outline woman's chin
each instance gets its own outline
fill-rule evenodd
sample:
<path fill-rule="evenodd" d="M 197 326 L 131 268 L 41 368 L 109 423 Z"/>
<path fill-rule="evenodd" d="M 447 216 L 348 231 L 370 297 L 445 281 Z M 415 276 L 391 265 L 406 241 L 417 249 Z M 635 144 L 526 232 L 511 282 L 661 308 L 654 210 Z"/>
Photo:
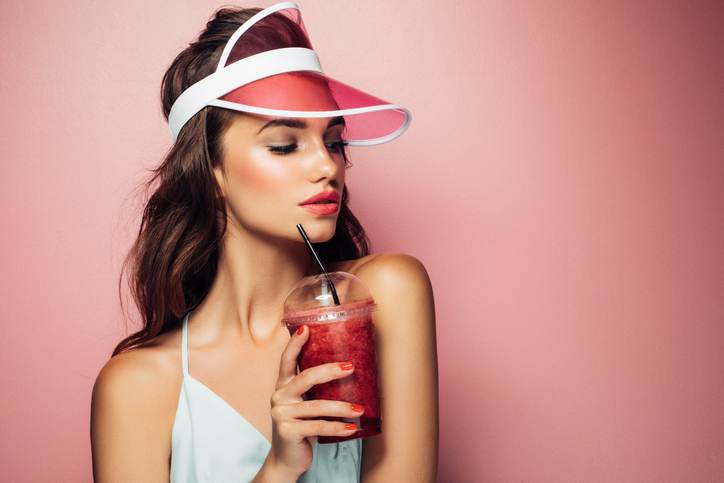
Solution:
<path fill-rule="evenodd" d="M 301 221 L 300 222 L 307 236 L 312 243 L 323 243 L 329 241 L 334 236 L 336 229 L 336 218 L 331 217 L 327 217 L 323 219 L 320 218 L 311 220 Z M 299 232 L 295 230 L 300 240 L 301 238 Z"/>

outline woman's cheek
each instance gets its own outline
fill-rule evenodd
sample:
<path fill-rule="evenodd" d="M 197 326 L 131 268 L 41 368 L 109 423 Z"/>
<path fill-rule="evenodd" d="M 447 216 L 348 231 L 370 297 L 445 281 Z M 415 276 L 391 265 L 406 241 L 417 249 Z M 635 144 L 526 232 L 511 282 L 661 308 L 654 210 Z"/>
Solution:
<path fill-rule="evenodd" d="M 280 218 L 280 209 L 299 188 L 294 189 L 290 184 L 290 175 L 278 161 L 253 158 L 247 158 L 242 160 L 232 160 L 228 163 L 229 189 L 228 198 L 229 208 L 235 217 L 241 224 L 260 230 L 270 230 L 270 223 L 274 226 L 278 225 Z"/>
<path fill-rule="evenodd" d="M 242 192 L 252 194 L 256 197 L 260 196 L 269 197 L 277 197 L 279 191 L 289 187 L 289 168 L 284 166 L 283 163 L 268 158 L 274 154 L 264 156 L 252 152 L 248 158 L 233 163 L 233 172 L 235 176 L 235 183 Z"/>

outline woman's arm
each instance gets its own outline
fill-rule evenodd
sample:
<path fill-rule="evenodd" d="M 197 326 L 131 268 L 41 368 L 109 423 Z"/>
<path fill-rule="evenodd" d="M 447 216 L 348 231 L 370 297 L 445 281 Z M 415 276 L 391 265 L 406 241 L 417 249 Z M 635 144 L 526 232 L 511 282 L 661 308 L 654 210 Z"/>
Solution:
<path fill-rule="evenodd" d="M 365 439 L 363 443 L 363 459 L 361 479 L 363 483 L 384 483 L 395 481 L 434 483 L 436 479 L 438 452 L 438 379 L 434 304 L 431 283 L 422 263 L 411 255 L 393 253 L 378 255 L 360 268 L 356 275 L 368 285 L 379 308 L 373 315 L 376 332 L 376 346 L 378 366 L 378 378 L 381 401 L 382 433 Z"/>
<path fill-rule="evenodd" d="M 93 389 L 91 408 L 91 439 L 94 481 L 98 483 L 157 482 L 169 482 L 170 435 L 178 397 L 179 381 L 163 376 L 164 372 L 156 360 L 141 350 L 121 354 L 110 359 L 100 372 Z"/>

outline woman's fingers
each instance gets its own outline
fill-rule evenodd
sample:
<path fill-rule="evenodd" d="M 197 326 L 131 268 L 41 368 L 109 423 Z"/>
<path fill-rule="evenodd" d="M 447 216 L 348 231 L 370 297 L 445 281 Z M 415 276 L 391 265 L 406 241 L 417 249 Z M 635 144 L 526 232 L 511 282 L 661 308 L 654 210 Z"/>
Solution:
<path fill-rule="evenodd" d="M 357 418 L 364 411 L 355 411 L 351 404 L 342 401 L 324 400 L 305 401 L 301 396 L 315 385 L 350 375 L 353 371 L 352 367 L 343 368 L 339 362 L 328 363 L 306 369 L 297 374 L 297 360 L 303 346 L 309 338 L 309 328 L 302 324 L 300 331 L 292 333 L 289 341 L 280 358 L 279 374 L 274 392 L 271 397 L 271 411 L 273 426 L 273 435 L 272 450 L 276 460 L 288 468 L 308 469 L 311 463 L 313 451 L 309 440 L 322 436 L 348 436 L 354 434 L 357 429 L 356 425 L 342 421 L 330 421 L 323 419 L 302 419 L 323 416 Z"/>
<path fill-rule="evenodd" d="M 299 330 L 294 332 L 281 356 L 279 374 L 276 389 L 279 389 L 289 383 L 296 374 L 297 359 L 302 347 L 307 340 L 309 335 L 309 328 L 302 324 L 299 328 L 304 330 L 299 334 Z"/>
<path fill-rule="evenodd" d="M 331 362 L 308 368 L 304 370 L 295 376 L 284 386 L 278 389 L 275 393 L 278 398 L 282 401 L 300 399 L 302 395 L 315 385 L 346 377 L 354 372 L 354 367 L 350 363 Z"/>
<path fill-rule="evenodd" d="M 358 404 L 334 400 L 310 400 L 292 404 L 278 405 L 272 408 L 272 417 L 277 421 L 282 421 L 288 419 L 294 419 L 328 417 L 346 417 L 353 418 L 361 416 L 364 412 L 364 407 Z"/>
<path fill-rule="evenodd" d="M 317 420 L 312 420 L 308 421 L 302 420 L 287 420 L 278 423 L 276 427 L 279 434 L 284 440 L 295 442 L 301 442 L 304 438 L 316 436 L 346 436 L 354 433 L 358 428 L 353 424 L 335 421 Z"/>
<path fill-rule="evenodd" d="M 273 401 L 279 404 L 289 401 L 301 399 L 303 394 L 316 385 L 336 379 L 345 377 L 353 372 L 354 368 L 339 362 L 328 363 L 309 368 L 297 374 L 296 372 L 297 360 L 302 347 L 307 342 L 309 335 L 309 328 L 305 325 L 301 325 L 299 330 L 294 332 L 281 356 L 279 374 Z"/>

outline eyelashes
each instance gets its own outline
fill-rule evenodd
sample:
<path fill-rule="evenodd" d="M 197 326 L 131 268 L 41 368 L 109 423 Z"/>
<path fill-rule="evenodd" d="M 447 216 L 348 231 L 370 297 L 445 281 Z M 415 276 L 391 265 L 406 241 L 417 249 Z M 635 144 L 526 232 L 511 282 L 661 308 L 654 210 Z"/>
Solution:
<path fill-rule="evenodd" d="M 347 157 L 345 152 L 345 148 L 349 143 L 343 140 L 330 143 L 326 143 L 327 148 L 330 150 L 341 154 L 345 160 L 345 167 L 349 168 L 352 166 Z M 279 155 L 286 155 L 295 151 L 298 146 L 296 143 L 280 146 L 268 146 L 270 152 Z"/>
<path fill-rule="evenodd" d="M 268 146 L 270 152 L 277 154 L 288 154 L 296 150 L 298 146 L 296 143 L 280 146 Z M 331 143 L 326 143 L 326 145 L 330 150 L 338 152 L 343 152 L 348 143 L 343 140 Z"/>
<path fill-rule="evenodd" d="M 287 154 L 297 149 L 297 144 L 295 143 L 293 144 L 286 145 L 280 146 L 269 146 L 269 151 L 276 154 Z"/>

